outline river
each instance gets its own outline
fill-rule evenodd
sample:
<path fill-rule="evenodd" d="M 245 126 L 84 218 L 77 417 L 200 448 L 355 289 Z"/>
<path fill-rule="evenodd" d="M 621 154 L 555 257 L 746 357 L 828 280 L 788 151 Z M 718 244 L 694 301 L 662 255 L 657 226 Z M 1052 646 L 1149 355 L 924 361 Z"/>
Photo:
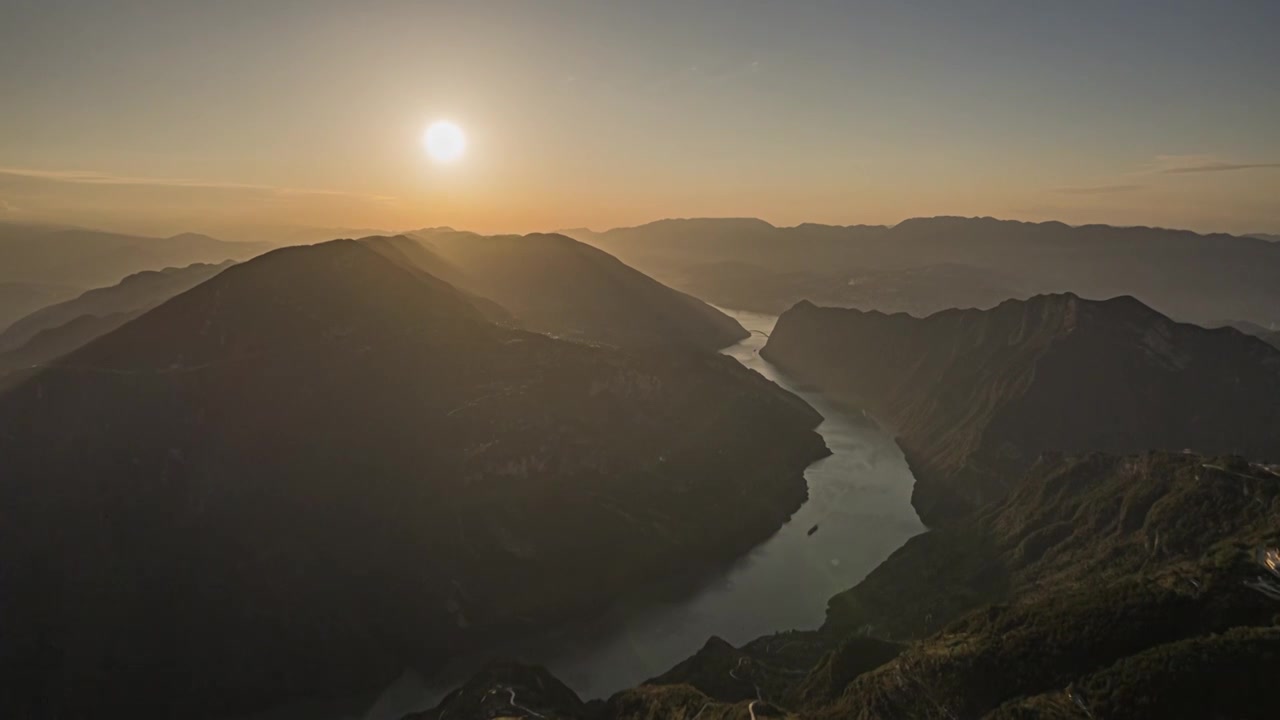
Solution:
<path fill-rule="evenodd" d="M 602 698 L 664 672 L 696 652 L 714 634 L 736 645 L 777 631 L 815 628 L 823 622 L 827 598 L 855 584 L 912 536 L 925 530 L 909 502 L 913 480 L 902 454 L 890 436 L 862 414 L 845 410 L 816 393 L 798 388 L 758 355 L 777 316 L 725 310 L 753 333 L 750 338 L 722 351 L 807 400 L 825 419 L 818 429 L 833 454 L 814 463 L 805 472 L 810 498 L 776 534 L 691 592 L 673 593 L 659 587 L 592 621 L 525 639 L 484 655 L 512 657 L 544 666 L 585 699 Z M 407 713 L 431 708 L 447 693 L 463 682 L 483 660 L 479 657 L 463 658 L 426 682 L 410 672 L 382 694 L 363 720 L 397 720 Z"/>

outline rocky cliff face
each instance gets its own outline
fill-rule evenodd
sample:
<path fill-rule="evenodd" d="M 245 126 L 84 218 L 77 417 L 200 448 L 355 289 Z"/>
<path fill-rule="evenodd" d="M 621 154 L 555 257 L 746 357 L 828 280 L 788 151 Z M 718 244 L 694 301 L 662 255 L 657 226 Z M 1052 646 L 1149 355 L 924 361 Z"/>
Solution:
<path fill-rule="evenodd" d="M 429 665 L 498 633 L 557 622 L 681 565 L 724 562 L 774 531 L 806 497 L 803 468 L 826 451 L 813 429 L 820 419 L 807 405 L 728 358 L 691 350 L 633 352 L 574 343 L 492 325 L 467 297 L 440 279 L 407 270 L 358 242 L 342 241 L 274 252 L 236 266 L 47 366 L 0 396 L 0 541 L 3 704 L 11 716 L 225 716 L 282 700 L 381 685 L 410 663 Z"/>
<path fill-rule="evenodd" d="M 1236 459 L 1153 452 L 1142 456 L 1045 456 L 1005 499 L 956 525 L 916 537 L 855 588 L 832 599 L 827 622 L 819 632 L 789 633 L 758 639 L 738 649 L 713 638 L 699 653 L 662 676 L 600 703 L 566 704 L 564 716 L 606 720 L 778 717 L 830 720 L 853 718 L 1135 718 L 1204 717 L 1265 718 L 1274 713 L 1269 679 L 1280 667 L 1280 550 L 1280 530 L 1274 520 L 1280 509 L 1280 477 L 1275 469 Z M 549 701 L 533 710 L 555 718 L 561 707 Z M 491 717 L 460 707 L 462 720 Z"/>
<path fill-rule="evenodd" d="M 1051 450 L 1129 452 L 1162 449 L 1242 454 L 1263 459 L 1280 458 L 1280 351 L 1230 328 L 1211 330 L 1174 322 L 1129 297 L 1093 302 L 1067 293 L 1006 302 L 990 310 L 949 310 L 924 318 L 818 307 L 802 302 L 781 317 L 762 355 L 794 376 L 847 403 L 864 408 L 895 432 L 918 479 L 912 501 L 926 524 L 949 522 L 1008 493 L 1008 481 L 1027 469 L 1040 453 Z"/>

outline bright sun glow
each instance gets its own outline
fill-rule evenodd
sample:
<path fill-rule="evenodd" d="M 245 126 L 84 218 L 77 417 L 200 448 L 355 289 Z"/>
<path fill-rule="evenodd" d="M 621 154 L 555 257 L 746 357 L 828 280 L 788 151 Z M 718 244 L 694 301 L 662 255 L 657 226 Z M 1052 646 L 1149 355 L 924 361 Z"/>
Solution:
<path fill-rule="evenodd" d="M 437 121 L 429 126 L 424 133 L 424 145 L 429 155 L 437 162 L 451 162 L 460 158 L 464 153 L 466 146 L 466 138 L 460 127 L 453 123 L 446 121 Z"/>

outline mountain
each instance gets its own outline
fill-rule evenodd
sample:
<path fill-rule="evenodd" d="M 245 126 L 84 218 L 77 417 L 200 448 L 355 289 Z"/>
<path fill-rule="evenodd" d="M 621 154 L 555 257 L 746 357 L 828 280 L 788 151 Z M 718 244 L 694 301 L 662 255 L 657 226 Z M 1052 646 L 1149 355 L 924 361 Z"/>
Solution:
<path fill-rule="evenodd" d="M 84 316 L 99 317 L 119 315 L 133 317 L 206 280 L 235 263 L 227 261 L 220 264 L 195 264 L 186 267 L 144 271 L 132 274 L 112 286 L 89 290 L 72 299 L 44 307 L 17 320 L 0 334 L 0 353 L 8 352 L 21 347 L 42 331 L 51 330 Z"/>
<path fill-rule="evenodd" d="M 6 328 L 14 321 L 40 308 L 75 296 L 80 290 L 71 286 L 23 282 L 0 282 L 0 329 Z"/>
<path fill-rule="evenodd" d="M 486 236 L 443 229 L 420 232 L 415 236 L 424 243 L 431 259 L 421 261 L 428 273 L 449 266 L 440 276 L 460 288 L 498 303 L 531 330 L 615 345 L 638 347 L 681 345 L 714 351 L 747 337 L 747 332 L 734 320 L 700 300 L 669 288 L 605 252 L 560 234 Z"/>
<path fill-rule="evenodd" d="M 1206 323 L 1206 327 L 1214 328 L 1219 327 L 1231 327 L 1243 333 L 1257 337 L 1263 340 L 1274 347 L 1280 348 L 1280 330 L 1269 329 L 1255 323 L 1244 321 L 1217 321 L 1219 322 Z"/>
<path fill-rule="evenodd" d="M 270 248 L 267 244 L 225 242 L 207 236 L 191 233 L 165 238 L 155 238 L 77 228 L 52 227 L 0 223 L 0 282 L 13 281 L 67 285 L 80 288 L 102 287 L 116 283 L 126 276 L 140 271 L 182 266 L 198 263 L 220 263 L 227 260 L 243 260 L 259 254 Z"/>
<path fill-rule="evenodd" d="M 728 261 L 690 266 L 681 272 L 674 284 L 718 306 L 776 315 L 805 299 L 819 305 L 908 313 L 920 317 L 954 307 L 990 308 L 1009 298 L 1024 298 L 1030 295 L 1014 280 L 993 272 L 964 265 L 943 264 L 894 269 L 818 270 L 780 271 L 742 262 Z"/>
<path fill-rule="evenodd" d="M 1280 234 L 1257 233 L 1253 233 L 1246 236 L 1271 242 L 1280 242 Z"/>
<path fill-rule="evenodd" d="M 138 315 L 142 311 L 109 313 L 105 315 L 81 315 L 61 325 L 40 330 L 23 344 L 13 349 L 0 353 L 0 392 L 22 381 L 23 377 L 38 370 L 39 366 L 85 345 L 91 341 L 114 330 Z"/>
<path fill-rule="evenodd" d="M 611 252 L 629 264 L 684 291 L 696 292 L 686 281 L 695 266 L 728 261 L 745 263 L 783 274 L 800 271 L 851 276 L 870 271 L 891 271 L 941 265 L 958 265 L 992 273 L 1025 295 L 1071 291 L 1090 297 L 1132 296 L 1168 315 L 1200 323 L 1226 317 L 1248 320 L 1267 326 L 1279 321 L 1280 295 L 1280 244 L 1256 238 L 1157 228 L 1096 225 L 1069 226 L 1059 222 L 1033 223 L 982 218 L 935 217 L 908 219 L 892 227 L 803 225 L 779 228 L 759 220 L 725 219 L 669 220 L 599 233 L 577 231 L 576 237 Z M 963 292 L 948 304 L 953 307 L 973 304 Z M 925 300 L 939 291 L 922 285 Z"/>
<path fill-rule="evenodd" d="M 1039 454 L 1048 450 L 1128 452 L 1162 449 L 1241 454 L 1267 460 L 1280 459 L 1280 350 L 1230 328 L 1211 330 L 1172 321 L 1129 296 L 1096 302 L 1065 293 L 1004 302 L 992 310 L 951 310 L 923 318 L 799 304 L 782 315 L 761 354 L 786 372 L 844 402 L 864 409 L 895 432 L 917 480 L 911 501 L 926 524 L 946 523 L 1009 492 L 1008 480 L 1026 470 Z"/>
<path fill-rule="evenodd" d="M 468 292 L 462 289 L 473 282 L 465 272 L 416 239 L 403 235 L 390 236 L 371 236 L 360 239 L 361 243 L 400 266 L 416 274 L 445 281 L 466 296 L 467 300 L 490 321 L 512 327 L 520 327 L 519 323 L 507 309 L 488 298 Z"/>
<path fill-rule="evenodd" d="M 539 668 L 509 664 L 491 667 L 420 719 L 481 720 L 505 715 L 617 720 L 782 718 L 812 720 L 913 718 L 1011 720 L 1017 718 L 1268 718 L 1274 713 L 1268 679 L 1280 670 L 1280 549 L 1275 514 L 1280 508 L 1280 477 L 1276 470 L 1237 459 L 1166 453 L 1120 456 L 1094 453 L 1080 456 L 1046 455 L 1012 485 L 1015 493 L 954 525 L 915 537 L 854 588 L 833 598 L 822 629 L 765 636 L 738 648 L 713 637 L 699 652 L 660 677 L 601 701 L 583 702 Z"/>
<path fill-rule="evenodd" d="M 821 418 L 804 403 L 728 357 L 681 348 L 630 351 L 566 341 L 496 326 L 450 284 L 403 266 L 354 240 L 278 250 L 234 266 L 40 369 L 0 397 L 0 553 L 5 592 L 0 595 L 0 706 L 8 717 L 226 717 L 296 698 L 342 696 L 385 685 L 410 665 L 427 669 L 505 636 L 591 612 L 619 595 L 672 571 L 726 563 L 775 531 L 807 496 L 803 468 L 826 452 L 814 428 Z"/>
<path fill-rule="evenodd" d="M 881 236 L 889 229 L 885 226 L 835 226 L 805 224 L 791 228 L 779 228 L 756 218 L 692 218 L 688 219 L 665 219 L 630 228 L 618 228 L 602 232 L 581 229 L 566 231 L 571 237 L 601 248 L 640 270 L 668 283 L 692 266 L 734 261 L 780 271 L 845 269 L 859 264 L 858 244 Z"/>

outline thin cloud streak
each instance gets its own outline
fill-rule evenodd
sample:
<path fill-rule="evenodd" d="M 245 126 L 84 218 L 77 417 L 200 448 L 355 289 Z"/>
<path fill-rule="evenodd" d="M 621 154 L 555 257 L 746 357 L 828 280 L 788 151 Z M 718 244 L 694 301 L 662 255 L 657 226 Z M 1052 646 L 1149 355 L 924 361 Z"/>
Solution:
<path fill-rule="evenodd" d="M 1224 172 L 1257 169 L 1269 169 L 1280 168 L 1280 162 L 1260 163 L 1241 163 L 1211 162 L 1203 164 L 1170 168 L 1160 171 L 1166 174 L 1182 174 L 1193 173 Z"/>
<path fill-rule="evenodd" d="M 163 178 L 140 176 L 125 176 L 87 170 L 43 170 L 24 168 L 0 167 L 0 175 L 77 184 L 124 186 L 138 186 L 204 189 L 237 190 L 263 192 L 284 196 L 318 196 L 363 198 L 380 202 L 394 202 L 397 198 L 390 196 L 367 195 L 335 190 L 284 187 L 258 184 L 215 181 L 187 178 Z"/>
<path fill-rule="evenodd" d="M 1103 195 L 1130 192 L 1142 189 L 1147 186 L 1139 184 L 1114 184 L 1110 185 L 1106 185 L 1075 187 L 1067 187 L 1057 188 L 1055 192 L 1072 195 Z"/>

